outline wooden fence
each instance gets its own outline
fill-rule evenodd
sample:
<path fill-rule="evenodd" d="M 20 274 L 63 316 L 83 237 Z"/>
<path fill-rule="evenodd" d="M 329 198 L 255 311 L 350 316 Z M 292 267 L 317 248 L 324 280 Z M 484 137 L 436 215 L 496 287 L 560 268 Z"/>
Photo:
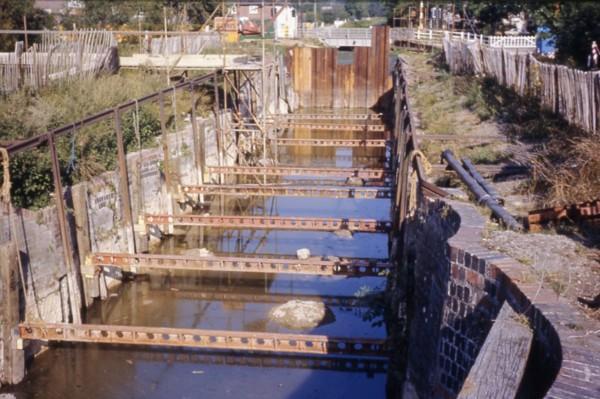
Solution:
<path fill-rule="evenodd" d="M 521 95 L 526 95 L 538 98 L 542 105 L 553 112 L 559 114 L 569 122 L 589 132 L 596 133 L 600 124 L 599 116 L 600 112 L 600 72 L 583 71 L 565 66 L 545 63 L 538 61 L 530 51 L 489 47 L 476 41 L 456 40 L 445 38 L 443 42 L 443 47 L 446 61 L 452 73 L 457 74 L 474 74 L 485 75 L 493 78 L 501 85 L 512 88 Z"/>
<path fill-rule="evenodd" d="M 16 43 L 15 52 L 11 53 L 0 53 L 0 92 L 8 93 L 23 87 L 35 89 L 45 86 L 52 81 L 93 77 L 103 69 L 112 70 L 118 68 L 118 58 L 115 39 L 110 32 L 102 31 L 78 31 L 60 32 L 54 31 L 42 33 L 40 43 L 36 43 L 25 51 L 21 42 Z"/>

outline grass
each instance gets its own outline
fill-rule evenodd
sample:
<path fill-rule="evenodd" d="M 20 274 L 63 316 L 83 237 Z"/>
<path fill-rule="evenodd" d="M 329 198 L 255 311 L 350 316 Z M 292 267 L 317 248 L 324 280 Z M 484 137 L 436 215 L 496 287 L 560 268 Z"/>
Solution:
<path fill-rule="evenodd" d="M 418 113 L 420 128 L 428 134 L 472 134 L 485 133 L 486 128 L 493 125 L 510 139 L 516 139 L 529 145 L 529 156 L 533 169 L 531 181 L 519 189 L 536 195 L 539 200 L 538 207 L 570 204 L 597 199 L 600 191 L 600 140 L 576 127 L 570 125 L 560 117 L 542 108 L 538 99 L 520 96 L 512 90 L 499 85 L 493 79 L 450 75 L 445 67 L 440 53 L 431 54 L 399 52 L 408 62 L 413 75 L 410 90 L 414 108 Z M 429 142 L 422 140 L 421 148 L 431 162 L 437 162 L 442 151 L 447 148 L 452 150 L 457 157 L 468 156 L 475 164 L 497 164 L 509 159 L 511 155 L 505 152 L 502 143 L 465 148 L 461 143 L 449 143 Z"/>
<path fill-rule="evenodd" d="M 98 78 L 59 83 L 35 92 L 23 90 L 4 97 L 0 105 L 0 140 L 7 141 L 31 137 L 63 125 L 71 124 L 85 117 L 127 101 L 156 91 L 166 85 L 165 75 L 135 71 L 127 71 L 117 75 L 103 75 Z M 56 142 L 63 184 L 68 185 L 74 184 L 115 168 L 117 151 L 113 119 L 108 119 L 83 128 L 74 127 L 71 134 L 58 138 Z M 50 169 L 49 151 L 45 146 L 12 156 L 10 166 L 13 203 L 18 207 L 37 209 L 49 205 L 53 184 Z M 157 137 L 161 133 L 159 119 L 158 104 L 150 103 L 139 107 L 141 145 L 145 148 L 155 146 Z M 175 98 L 169 95 L 165 99 L 168 129 L 183 126 L 183 119 L 190 108 L 190 94 L 179 92 Z M 125 144 L 128 151 L 139 149 L 134 127 L 134 113 L 130 111 L 122 114 L 122 125 Z M 208 96 L 201 94 L 198 109 L 200 116 L 206 113 Z"/>
<path fill-rule="evenodd" d="M 489 165 L 493 164 L 497 164 L 506 160 L 507 160 L 508 156 L 505 151 L 497 148 L 497 145 L 482 145 L 471 148 L 463 149 L 460 156 L 469 158 L 473 163 L 478 164 L 485 164 Z"/>

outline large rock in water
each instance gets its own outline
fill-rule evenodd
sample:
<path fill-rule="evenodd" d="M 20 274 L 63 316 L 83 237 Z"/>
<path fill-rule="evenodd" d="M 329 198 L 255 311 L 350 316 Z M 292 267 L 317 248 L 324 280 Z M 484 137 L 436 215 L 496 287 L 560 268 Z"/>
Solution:
<path fill-rule="evenodd" d="M 313 328 L 319 325 L 324 320 L 326 313 L 325 303 L 313 301 L 308 301 L 292 300 L 275 307 L 269 312 L 269 318 L 273 321 L 285 327 L 292 329 L 302 329 Z"/>

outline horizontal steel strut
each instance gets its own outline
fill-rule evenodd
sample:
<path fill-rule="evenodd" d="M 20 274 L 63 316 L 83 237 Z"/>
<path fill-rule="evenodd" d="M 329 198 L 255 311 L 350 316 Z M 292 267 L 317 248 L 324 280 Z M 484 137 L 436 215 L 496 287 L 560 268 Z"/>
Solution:
<path fill-rule="evenodd" d="M 103 266 L 119 268 L 131 272 L 137 272 L 139 268 L 144 268 L 166 270 L 185 270 L 227 272 L 281 273 L 290 274 L 329 275 L 376 276 L 392 267 L 388 262 L 357 259 L 347 259 L 343 258 L 332 260 L 308 259 L 304 260 L 289 258 L 243 257 L 232 257 L 216 256 L 196 257 L 177 255 L 151 254 L 105 253 L 95 253 L 88 256 L 88 265 L 99 267 Z"/>
<path fill-rule="evenodd" d="M 307 138 L 309 139 L 301 138 L 279 138 L 271 140 L 271 142 L 275 142 L 278 146 L 303 146 L 326 147 L 385 147 L 391 142 L 384 139 L 327 139 Z"/>
<path fill-rule="evenodd" d="M 296 353 L 327 354 L 341 354 L 373 356 L 384 356 L 387 350 L 386 339 L 333 337 L 318 335 L 288 334 L 235 331 L 228 331 L 153 327 L 84 324 L 66 324 L 38 323 L 30 322 L 19 325 L 20 338 L 32 340 L 138 345 L 183 347 L 251 351 Z"/>
<path fill-rule="evenodd" d="M 360 185 L 353 185 L 354 182 L 332 178 L 328 179 L 324 178 L 293 178 L 293 179 L 268 182 L 266 185 L 260 185 L 267 187 L 304 187 L 308 186 L 315 187 L 343 187 L 347 189 L 352 188 L 373 188 L 384 187 L 388 189 L 392 188 L 393 178 L 379 179 L 366 179 L 362 181 Z"/>
<path fill-rule="evenodd" d="M 374 114 L 376 113 L 368 114 L 342 114 L 335 113 L 337 114 L 288 114 L 280 115 L 278 119 L 283 120 L 338 120 L 342 121 L 355 120 L 370 120 L 379 121 L 381 117 L 381 114 Z"/>
<path fill-rule="evenodd" d="M 189 194 L 230 195 L 237 195 L 244 196 L 248 195 L 261 196 L 279 196 L 302 197 L 341 198 L 372 199 L 392 198 L 393 192 L 390 188 L 371 188 L 351 187 L 347 188 L 335 187 L 315 187 L 293 186 L 274 186 L 250 184 L 239 184 L 237 185 L 207 185 L 185 186 L 181 188 L 184 193 Z"/>
<path fill-rule="evenodd" d="M 319 176 L 342 177 L 355 177 L 373 179 L 379 179 L 392 176 L 391 172 L 385 169 L 355 168 L 317 168 L 305 167 L 283 166 L 260 167 L 246 166 L 208 166 L 206 170 L 210 173 L 220 173 L 236 175 L 257 175 L 280 176 Z"/>
<path fill-rule="evenodd" d="M 188 215 L 146 214 L 144 220 L 146 225 L 162 225 L 197 226 L 209 226 L 223 228 L 273 229 L 286 230 L 329 231 L 335 231 L 345 229 L 352 231 L 363 232 L 387 232 L 391 227 L 391 222 L 371 219 L 320 218 L 310 217 L 278 217 L 256 216 L 218 216 Z"/>
<path fill-rule="evenodd" d="M 282 122 L 274 124 L 276 128 L 304 128 L 314 130 L 327 130 L 344 131 L 367 132 L 385 132 L 385 126 L 382 124 L 338 124 L 326 123 L 290 121 L 291 122 Z"/>

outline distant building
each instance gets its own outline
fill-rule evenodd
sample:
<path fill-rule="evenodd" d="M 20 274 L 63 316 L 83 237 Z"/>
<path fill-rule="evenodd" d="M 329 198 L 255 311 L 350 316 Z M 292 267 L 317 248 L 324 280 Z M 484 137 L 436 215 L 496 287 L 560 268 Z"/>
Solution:
<path fill-rule="evenodd" d="M 84 7 L 83 3 L 81 1 L 69 0 L 36 0 L 33 7 L 43 10 L 49 14 L 56 15 L 74 15 L 79 14 Z"/>
<path fill-rule="evenodd" d="M 265 1 L 264 17 L 265 29 L 265 33 L 273 34 L 275 38 L 295 38 L 298 34 L 298 17 L 294 7 L 278 4 L 268 4 Z M 239 20 L 244 21 L 248 20 L 260 27 L 262 22 L 263 14 L 262 6 L 255 4 L 244 4 L 242 2 L 229 8 L 229 14 L 236 16 Z"/>

